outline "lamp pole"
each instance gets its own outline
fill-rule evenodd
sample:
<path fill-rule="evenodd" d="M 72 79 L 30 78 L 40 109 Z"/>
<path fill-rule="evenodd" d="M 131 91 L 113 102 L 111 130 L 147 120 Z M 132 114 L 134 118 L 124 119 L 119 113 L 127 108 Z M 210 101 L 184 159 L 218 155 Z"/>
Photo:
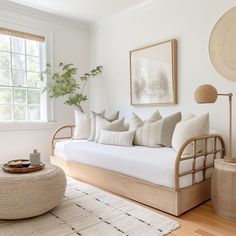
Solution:
<path fill-rule="evenodd" d="M 227 93 L 229 94 L 218 94 L 218 96 L 228 96 L 229 100 L 229 151 L 228 158 L 229 162 L 232 158 L 232 98 L 233 94 L 231 93 Z M 227 159 L 225 159 L 226 160 L 227 162 Z"/>

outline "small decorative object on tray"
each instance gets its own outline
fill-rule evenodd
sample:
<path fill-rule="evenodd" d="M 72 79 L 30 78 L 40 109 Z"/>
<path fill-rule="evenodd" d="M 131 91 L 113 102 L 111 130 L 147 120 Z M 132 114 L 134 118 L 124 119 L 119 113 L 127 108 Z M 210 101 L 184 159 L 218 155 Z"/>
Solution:
<path fill-rule="evenodd" d="M 30 162 L 32 166 L 35 166 L 40 165 L 41 161 L 40 160 L 40 153 L 38 153 L 36 149 L 32 151 L 34 152 L 30 154 Z"/>
<path fill-rule="evenodd" d="M 45 167 L 45 163 L 44 162 L 40 162 L 39 165 L 31 165 L 30 161 L 25 159 L 17 159 L 19 160 L 14 160 L 7 162 L 9 163 L 4 164 L 2 168 L 4 172 L 13 173 L 29 173 L 41 170 Z"/>
<path fill-rule="evenodd" d="M 8 166 L 11 168 L 16 168 L 29 167 L 30 165 L 30 164 L 29 160 L 13 160 L 8 162 Z"/>

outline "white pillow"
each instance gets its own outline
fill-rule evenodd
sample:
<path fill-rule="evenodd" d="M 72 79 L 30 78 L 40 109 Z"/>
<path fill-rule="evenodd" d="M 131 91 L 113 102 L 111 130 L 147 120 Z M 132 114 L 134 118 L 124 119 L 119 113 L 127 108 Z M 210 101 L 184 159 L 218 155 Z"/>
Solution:
<path fill-rule="evenodd" d="M 133 141 L 135 132 L 134 131 L 132 132 L 128 131 L 118 132 L 103 130 L 101 130 L 100 135 L 99 141 L 98 142 L 102 144 L 114 145 L 123 146 L 129 147 L 132 146 Z"/>
<path fill-rule="evenodd" d="M 97 116 L 105 118 L 105 111 L 105 110 L 100 113 L 97 113 L 93 111 L 91 113 L 91 131 L 90 135 L 88 139 L 88 141 L 93 141 L 95 140 L 96 132 L 96 118 Z M 119 111 L 116 112 L 110 116 L 106 118 L 109 121 L 113 121 L 118 119 L 119 117 Z"/>
<path fill-rule="evenodd" d="M 87 115 L 78 110 L 76 110 L 74 111 L 75 115 L 75 126 L 73 139 L 85 139 L 89 138 L 91 130 L 91 118 Z"/>
<path fill-rule="evenodd" d="M 90 128 L 91 132 L 89 138 L 86 140 L 90 141 L 94 141 L 96 132 L 96 116 L 99 116 L 104 117 L 105 113 L 105 110 L 101 111 L 103 112 L 97 113 L 93 111 L 92 110 L 90 115 L 91 119 L 91 130 Z"/>
<path fill-rule="evenodd" d="M 137 129 L 135 134 L 134 143 L 135 145 L 139 145 L 151 147 L 161 147 L 166 146 L 171 147 L 171 142 L 174 130 L 177 123 L 180 122 L 181 118 L 181 112 L 180 112 L 173 114 L 155 122 L 153 122 L 145 124 Z"/>
<path fill-rule="evenodd" d="M 207 135 L 209 134 L 209 115 L 208 113 L 203 115 L 198 116 L 185 120 L 182 121 L 177 124 L 174 131 L 172 141 L 172 147 L 177 151 L 179 151 L 180 147 L 184 144 L 184 142 L 191 138 L 196 137 Z M 184 154 L 191 154 L 193 151 L 192 145 L 190 145 L 184 150 Z M 198 142 L 197 152 L 202 150 L 201 149 L 202 143 Z"/>
<path fill-rule="evenodd" d="M 97 116 L 96 119 L 96 129 L 95 140 L 93 141 L 97 142 L 99 141 L 100 133 L 101 130 L 116 131 L 124 131 L 125 129 L 124 122 L 124 118 L 113 121 L 114 122 L 109 121 L 105 118 L 103 118 L 99 116 Z"/>
<path fill-rule="evenodd" d="M 156 111 L 156 112 L 152 114 L 152 116 L 148 119 L 144 121 L 134 113 L 132 113 L 132 117 L 129 127 L 129 131 L 133 131 L 145 124 L 146 124 L 158 121 L 158 120 L 162 119 L 161 115 L 160 115 L 159 111 Z"/>

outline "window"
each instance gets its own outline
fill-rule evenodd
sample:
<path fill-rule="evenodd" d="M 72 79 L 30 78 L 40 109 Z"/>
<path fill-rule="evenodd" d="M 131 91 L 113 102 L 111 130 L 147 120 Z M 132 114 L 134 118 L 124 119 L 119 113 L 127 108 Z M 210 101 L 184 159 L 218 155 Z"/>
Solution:
<path fill-rule="evenodd" d="M 44 37 L 34 35 L 11 30 L 0 28 L 0 122 L 37 121 L 45 121 L 46 113 L 45 101 L 46 97 L 42 91 L 44 84 L 40 79 L 40 73 L 45 69 L 45 43 Z"/>

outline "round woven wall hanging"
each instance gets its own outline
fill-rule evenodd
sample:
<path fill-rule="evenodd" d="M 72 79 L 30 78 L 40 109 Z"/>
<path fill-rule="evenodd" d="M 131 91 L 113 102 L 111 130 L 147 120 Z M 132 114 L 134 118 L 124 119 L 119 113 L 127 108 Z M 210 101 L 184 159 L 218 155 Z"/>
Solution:
<path fill-rule="evenodd" d="M 221 75 L 230 80 L 236 82 L 236 7 L 234 7 L 231 9 L 222 16 L 215 26 L 211 34 L 209 44 L 209 52 L 212 63 L 215 68 Z"/>

